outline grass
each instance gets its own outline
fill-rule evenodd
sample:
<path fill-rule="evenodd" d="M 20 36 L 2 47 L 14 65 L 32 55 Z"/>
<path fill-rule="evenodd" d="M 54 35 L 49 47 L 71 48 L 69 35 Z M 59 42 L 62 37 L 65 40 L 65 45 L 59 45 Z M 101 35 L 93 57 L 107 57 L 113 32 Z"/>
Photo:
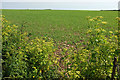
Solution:
<path fill-rule="evenodd" d="M 87 30 L 89 24 L 86 18 L 86 16 L 96 17 L 94 16 L 103 16 L 104 18 L 103 20 L 107 21 L 107 22 L 111 24 L 107 25 L 110 27 L 105 27 L 106 30 L 116 30 L 118 27 L 116 23 L 115 17 L 116 18 L 118 16 L 118 12 L 116 11 L 89 11 L 71 10 L 2 10 L 2 14 L 5 15 L 7 20 L 14 24 L 15 22 L 19 27 L 21 26 L 25 26 L 24 30 L 32 34 L 34 36 L 32 37 L 43 36 L 48 36 L 52 38 L 58 42 L 58 41 L 62 42 L 63 41 L 68 41 L 69 44 L 71 44 L 71 42 L 76 42 L 74 43 L 81 41 L 79 40 L 83 40 L 86 37 L 85 34 Z"/>

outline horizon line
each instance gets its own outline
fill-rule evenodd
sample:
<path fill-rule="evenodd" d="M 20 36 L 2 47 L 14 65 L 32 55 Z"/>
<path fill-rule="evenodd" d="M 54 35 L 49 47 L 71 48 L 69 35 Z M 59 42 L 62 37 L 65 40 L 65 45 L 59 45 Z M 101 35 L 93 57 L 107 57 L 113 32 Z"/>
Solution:
<path fill-rule="evenodd" d="M 63 8 L 2 8 L 1 6 L 1 9 L 25 9 L 29 10 L 27 9 L 32 10 L 120 10 L 120 9 L 76 9 L 70 8 L 72 9 L 66 8 L 61 9 Z"/>

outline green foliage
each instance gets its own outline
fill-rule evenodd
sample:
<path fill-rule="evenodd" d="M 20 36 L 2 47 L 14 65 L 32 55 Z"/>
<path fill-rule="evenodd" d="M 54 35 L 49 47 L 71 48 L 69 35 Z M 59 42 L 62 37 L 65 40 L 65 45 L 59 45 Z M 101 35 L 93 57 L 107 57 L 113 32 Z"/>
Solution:
<path fill-rule="evenodd" d="M 11 21 L 10 22 L 15 24 L 20 27 L 23 26 L 25 27 L 22 29 L 32 34 L 32 38 L 36 37 L 40 36 L 39 37 L 43 36 L 44 37 L 49 37 L 53 39 L 58 42 L 58 41 L 62 42 L 64 41 L 68 41 L 68 44 L 72 44 L 72 42 L 78 43 L 81 40 L 79 39 L 85 40 L 89 39 L 86 36 L 86 30 L 87 30 L 89 25 L 87 19 L 84 17 L 89 16 L 93 16 L 91 17 L 97 16 L 101 16 L 106 17 L 102 19 L 106 21 L 110 24 L 106 24 L 110 27 L 105 27 L 106 30 L 116 30 L 118 29 L 118 25 L 117 25 L 115 20 L 114 18 L 118 16 L 118 11 L 97 11 L 73 10 L 9 10 L 3 9 L 2 12 L 2 14 L 6 16 L 7 20 Z M 102 27 L 104 27 L 103 25 Z"/>
<path fill-rule="evenodd" d="M 35 76 L 35 78 L 43 77 L 47 77 L 45 76 L 45 73 L 51 72 L 49 71 L 49 67 L 51 64 L 51 58 L 53 54 L 54 49 L 54 45 L 52 39 L 42 38 L 36 38 L 31 40 L 28 36 L 28 33 L 24 32 L 20 32 L 22 31 L 18 29 L 18 26 L 10 24 L 8 22 L 3 15 L 2 24 L 2 54 L 4 62 L 3 63 L 3 77 L 24 78 L 33 78 L 31 77 Z"/>
<path fill-rule="evenodd" d="M 118 31 L 108 31 L 104 28 L 108 28 L 108 22 L 102 21 L 103 17 L 102 16 L 98 16 L 93 18 L 87 17 L 89 25 L 86 34 L 87 38 L 88 38 L 86 42 L 85 41 L 79 42 L 76 41 L 76 43 L 72 42 L 68 45 L 69 41 L 65 41 L 62 43 L 56 43 L 50 38 L 49 37 L 31 38 L 30 34 L 22 30 L 17 26 L 13 24 L 11 24 L 6 20 L 4 16 L 3 15 L 2 24 L 2 43 L 3 49 L 2 47 L 3 61 L 4 59 L 3 66 L 3 78 L 7 77 L 14 78 L 23 78 L 50 79 L 56 78 L 65 79 L 69 78 L 70 80 L 79 78 L 84 79 L 98 79 L 103 79 L 110 78 L 112 73 L 113 62 L 114 56 L 118 57 L 118 55 L 119 55 L 117 51 L 118 45 Z M 116 76 L 117 78 L 117 73 Z"/>
<path fill-rule="evenodd" d="M 87 76 L 90 76 L 91 74 L 91 77 L 100 78 L 106 78 L 108 76 L 110 77 L 112 73 L 113 61 L 114 57 L 119 55 L 114 52 L 117 50 L 118 46 L 118 38 L 115 31 L 108 31 L 108 32 L 103 28 L 100 27 L 103 26 L 105 27 L 107 23 L 108 22 L 102 21 L 100 17 L 102 16 L 98 16 L 94 18 L 92 18 L 96 24 L 97 25 L 95 25 L 91 27 L 90 28 L 87 33 L 89 38 L 88 42 L 86 43 L 87 45 L 86 49 L 90 51 L 89 54 L 90 52 L 89 57 L 90 57 L 89 60 L 88 64 Z"/>

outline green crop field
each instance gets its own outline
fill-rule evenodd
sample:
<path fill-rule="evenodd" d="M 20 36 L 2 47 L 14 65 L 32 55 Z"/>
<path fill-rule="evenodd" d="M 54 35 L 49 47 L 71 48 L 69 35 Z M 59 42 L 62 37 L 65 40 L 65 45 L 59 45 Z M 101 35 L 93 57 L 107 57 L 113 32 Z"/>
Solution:
<path fill-rule="evenodd" d="M 119 80 L 120 78 L 120 68 L 119 70 L 120 64 L 119 66 L 120 60 L 120 53 L 119 44 L 118 46 L 120 36 L 118 28 L 120 25 L 118 22 L 120 21 L 120 17 L 118 17 L 118 11 L 95 11 L 67 10 L 9 10 L 5 9 L 3 10 L 2 11 L 2 47 L 2 56 L 3 62 L 2 60 L 3 66 L 2 64 L 3 79 L 24 78 L 28 78 L 38 80 L 45 80 L 49 79 L 51 80 L 58 79 L 63 80 L 67 79 L 72 80 L 114 80 Z"/>
<path fill-rule="evenodd" d="M 118 12 L 116 11 L 89 11 L 71 10 L 3 10 L 2 12 L 6 17 L 6 19 L 12 23 L 14 23 L 20 27 L 23 26 L 25 26 L 24 30 L 32 34 L 34 36 L 32 37 L 41 36 L 48 36 L 52 38 L 57 41 L 65 41 L 72 42 L 70 41 L 78 42 L 83 36 L 84 38 L 87 37 L 83 34 L 85 34 L 88 27 L 88 20 L 85 18 L 88 16 L 94 17 L 97 16 L 101 16 L 105 17 L 102 19 L 106 21 L 109 23 L 109 28 L 107 26 L 106 30 L 108 29 L 117 29 L 117 26 L 115 18 L 118 16 Z"/>

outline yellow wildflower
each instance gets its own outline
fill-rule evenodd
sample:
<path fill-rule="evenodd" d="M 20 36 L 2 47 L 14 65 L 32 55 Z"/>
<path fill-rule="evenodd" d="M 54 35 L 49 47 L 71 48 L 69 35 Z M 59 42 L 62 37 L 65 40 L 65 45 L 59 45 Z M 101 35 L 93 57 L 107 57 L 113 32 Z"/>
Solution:
<path fill-rule="evenodd" d="M 118 17 L 116 17 L 116 20 L 120 20 L 120 18 Z"/>
<path fill-rule="evenodd" d="M 95 21 L 93 19 L 89 19 L 89 21 Z"/>
<path fill-rule="evenodd" d="M 7 27 L 10 28 L 9 24 Z"/>
<path fill-rule="evenodd" d="M 80 76 L 76 75 L 75 74 L 75 78 L 78 78 Z"/>
<path fill-rule="evenodd" d="M 118 30 L 114 31 L 117 32 L 118 32 Z"/>
<path fill-rule="evenodd" d="M 48 71 L 49 69 L 49 65 L 47 69 Z"/>
<path fill-rule="evenodd" d="M 36 69 L 36 67 L 32 67 L 35 69 Z"/>
<path fill-rule="evenodd" d="M 92 30 L 88 30 L 87 33 L 93 32 L 92 31 Z"/>
<path fill-rule="evenodd" d="M 98 21 L 101 21 L 99 18 Z"/>
<path fill-rule="evenodd" d="M 100 22 L 103 24 L 107 24 L 107 22 Z"/>
<path fill-rule="evenodd" d="M 18 28 L 18 26 L 14 25 L 13 26 L 13 27 Z"/>
<path fill-rule="evenodd" d="M 117 38 L 117 35 L 115 35 L 115 38 Z"/>
<path fill-rule="evenodd" d="M 95 29 L 95 31 L 100 32 L 102 30 L 98 29 Z"/>
<path fill-rule="evenodd" d="M 36 46 L 39 47 L 39 45 Z"/>
<path fill-rule="evenodd" d="M 68 73 L 71 73 L 71 71 L 68 71 Z"/>
<path fill-rule="evenodd" d="M 19 53 L 20 54 L 22 54 L 21 50 Z"/>
<path fill-rule="evenodd" d="M 46 40 L 43 40 L 43 44 L 45 41 Z"/>
<path fill-rule="evenodd" d="M 26 49 L 26 52 L 28 52 L 28 49 Z"/>
<path fill-rule="evenodd" d="M 112 34 L 114 32 L 110 31 L 108 32 Z"/>
<path fill-rule="evenodd" d="M 77 74 L 80 74 L 80 71 L 76 71 Z"/>
<path fill-rule="evenodd" d="M 7 19 L 6 22 L 8 22 Z"/>
<path fill-rule="evenodd" d="M 39 72 L 42 73 L 41 69 Z"/>
<path fill-rule="evenodd" d="M 106 32 L 106 30 L 102 29 L 103 32 Z"/>
<path fill-rule="evenodd" d="M 42 52 L 42 49 L 40 49 L 40 52 Z"/>
<path fill-rule="evenodd" d="M 32 77 L 35 78 L 35 76 Z"/>
<path fill-rule="evenodd" d="M 112 49 L 111 52 L 115 52 L 115 49 Z"/>
<path fill-rule="evenodd" d="M 103 18 L 101 15 L 100 18 Z"/>

